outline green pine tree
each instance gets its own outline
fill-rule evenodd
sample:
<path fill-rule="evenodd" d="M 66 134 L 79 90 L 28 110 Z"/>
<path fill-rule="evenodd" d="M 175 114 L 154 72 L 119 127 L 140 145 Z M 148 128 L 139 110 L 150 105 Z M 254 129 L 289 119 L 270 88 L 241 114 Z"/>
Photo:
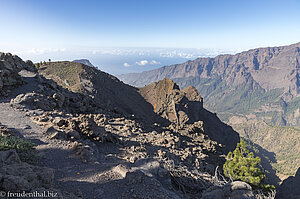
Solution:
<path fill-rule="evenodd" d="M 254 157 L 253 153 L 246 149 L 245 143 L 242 139 L 241 142 L 237 144 L 237 146 L 233 153 L 231 152 L 228 153 L 225 164 L 223 165 L 224 175 L 229 178 L 233 180 L 240 180 L 245 182 L 249 184 L 254 188 L 268 189 L 272 189 L 276 188 L 272 185 L 263 185 L 263 182 L 266 176 L 265 175 L 261 168 L 260 164 L 261 160 L 259 157 Z"/>

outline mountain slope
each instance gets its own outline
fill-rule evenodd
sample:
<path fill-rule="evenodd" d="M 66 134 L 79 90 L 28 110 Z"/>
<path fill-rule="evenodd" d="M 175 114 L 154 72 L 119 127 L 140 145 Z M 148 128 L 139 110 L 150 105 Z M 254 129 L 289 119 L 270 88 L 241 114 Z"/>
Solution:
<path fill-rule="evenodd" d="M 169 78 L 175 81 L 182 88 L 191 85 L 197 88 L 200 93 L 205 99 L 204 106 L 210 110 L 218 113 L 222 113 L 221 117 L 226 121 L 230 118 L 231 114 L 245 114 L 254 113 L 256 117 L 262 118 L 272 124 L 291 125 L 300 125 L 299 112 L 300 86 L 300 42 L 289 46 L 262 48 L 255 49 L 233 55 L 220 55 L 214 58 L 199 58 L 193 61 L 189 61 L 182 64 L 167 66 L 154 70 L 141 73 L 120 75 L 120 79 L 129 84 L 136 86 L 144 86 L 145 84 L 165 78 Z"/>
<path fill-rule="evenodd" d="M 82 63 L 66 62 L 52 62 L 44 64 L 39 70 L 40 74 L 55 81 L 60 85 L 74 92 L 83 93 L 92 97 L 96 103 L 102 107 L 143 121 L 152 125 L 156 123 L 162 126 L 171 126 L 176 130 L 187 128 L 187 126 L 201 120 L 204 124 L 204 130 L 211 139 L 216 141 L 224 146 L 226 153 L 234 148 L 239 139 L 238 134 L 232 130 L 232 128 L 221 122 L 217 116 L 204 109 L 202 105 L 202 99 L 196 89 L 191 87 L 180 91 L 179 88 L 173 81 L 166 79 L 139 89 L 125 84 L 113 76 L 103 72 L 95 68 L 87 66 Z M 159 99 L 156 105 L 151 98 Z M 176 116 L 175 120 L 171 115 Z M 176 122 L 177 120 L 181 123 Z"/>
<path fill-rule="evenodd" d="M 158 119 L 152 110 L 152 106 L 144 100 L 142 96 L 138 93 L 136 88 L 125 84 L 120 81 L 115 77 L 89 66 L 79 63 L 65 61 L 63 62 L 51 62 L 44 65 L 39 69 L 39 73 L 47 78 L 51 78 L 63 87 L 68 89 L 74 92 L 83 93 L 93 97 L 95 102 L 96 102 L 101 106 L 120 113 L 131 115 L 141 118 L 146 118 L 150 122 L 154 122 Z"/>

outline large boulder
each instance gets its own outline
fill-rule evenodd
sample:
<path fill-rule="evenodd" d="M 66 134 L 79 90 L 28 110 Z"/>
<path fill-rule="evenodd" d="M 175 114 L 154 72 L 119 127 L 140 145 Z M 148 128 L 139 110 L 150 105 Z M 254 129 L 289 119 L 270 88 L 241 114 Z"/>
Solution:
<path fill-rule="evenodd" d="M 12 106 L 16 107 L 17 108 L 21 107 L 25 107 L 29 109 L 37 109 L 48 110 L 46 111 L 52 110 L 56 107 L 56 103 L 54 99 L 39 93 L 32 92 L 32 93 L 21 94 L 19 95 L 11 101 Z"/>
<path fill-rule="evenodd" d="M 1 53 L 0 51 L 0 92 L 5 87 L 17 86 L 23 83 L 21 76 L 18 73 L 23 69 L 31 71 L 35 71 L 35 69 L 34 64 L 30 61 L 26 61 L 25 63 L 22 59 L 15 55 L 13 55 L 9 53 Z"/>
<path fill-rule="evenodd" d="M 200 199 L 225 199 L 229 198 L 234 199 L 254 199 L 255 197 L 253 193 L 252 189 L 250 185 L 244 182 L 240 181 L 236 181 L 232 182 L 220 187 L 216 186 L 217 187 L 212 187 L 207 190 L 202 194 L 202 198 Z"/>

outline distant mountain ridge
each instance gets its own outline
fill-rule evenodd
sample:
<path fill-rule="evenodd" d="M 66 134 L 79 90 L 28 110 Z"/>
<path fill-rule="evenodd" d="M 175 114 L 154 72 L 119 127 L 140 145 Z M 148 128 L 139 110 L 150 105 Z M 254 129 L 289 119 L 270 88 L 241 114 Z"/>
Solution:
<path fill-rule="evenodd" d="M 239 114 L 249 117 L 257 117 L 262 118 L 271 124 L 292 125 L 300 125 L 300 77 L 300 43 L 287 46 L 262 48 L 253 49 L 233 55 L 220 55 L 214 58 L 197 58 L 196 60 L 164 67 L 158 69 L 140 73 L 120 75 L 119 78 L 126 83 L 139 87 L 164 78 L 169 78 L 173 80 L 182 88 L 191 85 L 196 87 L 205 100 L 203 105 L 210 110 L 218 113 L 225 121 L 229 120 L 231 116 Z"/>
<path fill-rule="evenodd" d="M 73 62 L 80 63 L 88 66 L 95 67 L 88 59 L 78 59 L 76 60 L 71 61 Z"/>
<path fill-rule="evenodd" d="M 136 73 L 120 75 L 121 79 L 133 85 L 139 86 L 162 79 L 166 77 L 172 79 L 193 77 L 210 78 L 218 76 L 230 83 L 237 85 L 251 77 L 264 89 L 270 89 L 287 87 L 286 91 L 289 91 L 296 96 L 299 95 L 300 89 L 299 91 L 300 47 L 300 42 L 289 46 L 276 47 L 260 48 L 250 50 L 233 55 L 220 55 L 213 58 L 198 58 L 193 61 L 188 61 L 184 63 L 167 66 L 157 69 L 140 73 Z M 279 78 L 285 81 L 278 82 Z M 272 79 L 271 77 L 267 75 L 272 75 Z"/>

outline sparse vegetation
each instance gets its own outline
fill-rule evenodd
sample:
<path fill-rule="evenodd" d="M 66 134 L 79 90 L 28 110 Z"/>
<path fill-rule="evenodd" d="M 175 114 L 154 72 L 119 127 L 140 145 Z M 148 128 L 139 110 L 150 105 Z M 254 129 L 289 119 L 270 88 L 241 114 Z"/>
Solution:
<path fill-rule="evenodd" d="M 0 134 L 0 151 L 10 150 L 11 149 L 15 149 L 19 155 L 21 160 L 29 163 L 33 163 L 35 158 L 34 156 L 35 144 L 26 139 L 24 139 L 14 136 L 1 136 Z"/>
<path fill-rule="evenodd" d="M 50 62 L 45 64 L 41 67 L 39 72 L 43 75 L 47 75 L 45 76 L 51 75 L 52 78 L 62 86 L 62 87 L 67 88 L 75 92 L 81 91 L 80 90 L 80 74 L 84 72 L 84 71 L 81 64 L 77 63 L 69 62 Z"/>

